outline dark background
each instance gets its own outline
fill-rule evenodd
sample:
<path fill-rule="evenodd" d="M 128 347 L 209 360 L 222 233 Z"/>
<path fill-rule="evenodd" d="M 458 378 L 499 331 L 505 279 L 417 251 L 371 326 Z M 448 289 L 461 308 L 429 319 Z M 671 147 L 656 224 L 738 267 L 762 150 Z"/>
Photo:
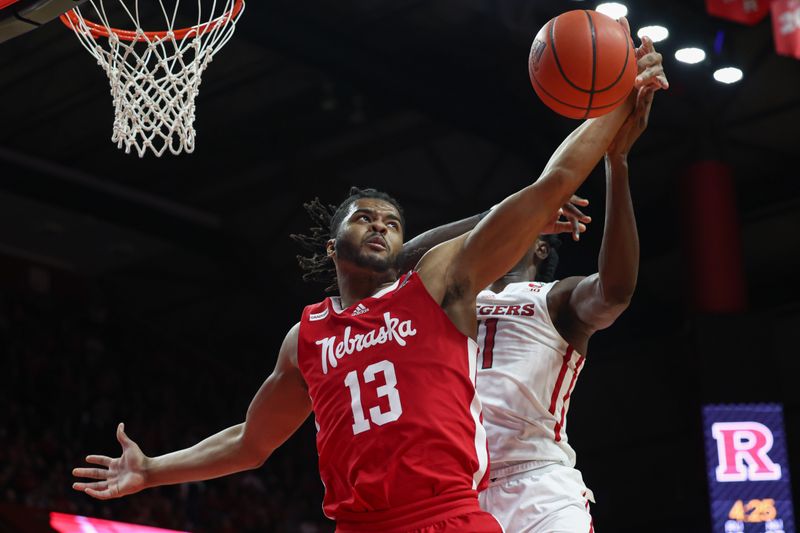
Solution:
<path fill-rule="evenodd" d="M 116 454 L 115 423 L 125 420 L 129 434 L 150 456 L 182 447 L 242 419 L 251 396 L 271 370 L 280 342 L 305 304 L 322 299 L 322 287 L 302 283 L 289 233 L 304 231 L 308 223 L 301 204 L 315 196 L 337 204 L 351 184 L 381 188 L 398 197 L 407 211 L 409 237 L 432 226 L 482 211 L 535 179 L 553 150 L 576 124 L 545 109 L 530 87 L 526 67 L 531 38 L 550 17 L 569 9 L 595 7 L 587 2 L 544 0 L 349 0 L 333 2 L 250 1 L 234 37 L 206 71 L 197 104 L 197 148 L 195 154 L 142 159 L 122 153 L 110 141 L 112 110 L 107 78 L 68 30 L 56 22 L 0 46 L 0 498 L 15 509 L 52 509 L 197 531 L 323 531 L 312 427 L 307 424 L 261 471 L 196 485 L 152 491 L 103 505 L 70 491 L 70 470 L 89 452 Z M 631 155 L 630 166 L 642 248 L 640 282 L 630 310 L 611 328 L 593 338 L 588 365 L 573 397 L 569 430 L 585 480 L 598 499 L 593 511 L 598 532 L 701 532 L 709 529 L 700 409 L 708 402 L 778 401 L 784 405 L 794 480 L 800 455 L 800 388 L 796 385 L 800 298 L 796 275 L 800 261 L 800 185 L 797 125 L 800 121 L 800 62 L 774 54 L 770 18 L 751 28 L 708 17 L 702 1 L 641 1 L 628 1 L 632 28 L 660 22 L 670 28 L 670 39 L 659 44 L 672 87 L 657 96 L 649 128 Z M 741 238 L 748 305 L 744 313 L 708 314 L 693 308 L 691 259 L 686 244 L 709 220 L 684 208 L 687 167 L 709 157 L 733 168 L 738 224 L 728 230 Z M 559 276 L 594 273 L 603 224 L 604 183 L 600 169 L 581 187 L 595 221 L 580 244 L 564 243 Z M 710 57 L 701 65 L 687 66 L 672 59 L 675 48 L 704 45 Z M 713 69 L 729 63 L 744 69 L 743 81 L 726 87 L 711 79 Z M 712 45 L 721 33 L 724 43 L 717 54 Z"/>

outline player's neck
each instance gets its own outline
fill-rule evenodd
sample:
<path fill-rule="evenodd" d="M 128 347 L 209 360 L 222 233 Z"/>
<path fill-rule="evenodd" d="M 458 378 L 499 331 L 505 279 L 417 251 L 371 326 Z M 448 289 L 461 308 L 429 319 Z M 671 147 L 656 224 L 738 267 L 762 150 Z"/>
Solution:
<path fill-rule="evenodd" d="M 348 273 L 339 272 L 337 278 L 341 303 L 342 307 L 346 309 L 357 302 L 373 295 L 377 292 L 393 283 L 397 280 L 397 272 L 393 270 L 378 273 L 378 272 L 359 270 L 358 272 Z"/>
<path fill-rule="evenodd" d="M 509 284 L 514 283 L 531 281 L 535 279 L 536 272 L 535 268 L 533 269 L 513 270 L 509 272 L 489 286 L 489 290 L 495 293 L 502 292 Z"/>

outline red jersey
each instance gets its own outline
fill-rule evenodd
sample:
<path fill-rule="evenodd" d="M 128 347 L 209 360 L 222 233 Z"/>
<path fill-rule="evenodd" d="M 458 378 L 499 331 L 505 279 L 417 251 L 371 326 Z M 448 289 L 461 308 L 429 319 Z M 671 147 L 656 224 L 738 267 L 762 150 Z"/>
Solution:
<path fill-rule="evenodd" d="M 486 437 L 481 421 L 481 405 L 475 390 L 477 343 L 460 333 L 424 286 L 418 274 L 412 272 L 393 285 L 343 311 L 337 297 L 304 308 L 299 331 L 298 365 L 308 386 L 316 421 L 320 474 L 326 490 L 323 506 L 324 514 L 338 521 L 340 529 L 385 530 L 412 526 L 478 509 L 477 492 L 486 487 L 488 459 Z"/>

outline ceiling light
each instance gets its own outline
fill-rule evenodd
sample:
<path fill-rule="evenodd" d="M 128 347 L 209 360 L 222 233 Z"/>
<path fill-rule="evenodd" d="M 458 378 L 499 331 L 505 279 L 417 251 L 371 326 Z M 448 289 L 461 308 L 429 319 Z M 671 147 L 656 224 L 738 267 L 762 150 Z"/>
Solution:
<path fill-rule="evenodd" d="M 696 64 L 705 60 L 706 54 L 704 50 L 694 47 L 681 48 L 675 52 L 675 57 L 678 61 L 689 64 Z"/>
<path fill-rule="evenodd" d="M 727 67 L 715 71 L 713 75 L 714 79 L 722 83 L 731 84 L 737 82 L 741 80 L 743 76 L 743 72 L 739 69 L 734 67 Z"/>
<path fill-rule="evenodd" d="M 668 38 L 669 32 L 667 28 L 662 26 L 656 25 L 643 27 L 638 30 L 637 34 L 640 39 L 645 36 L 649 37 L 654 43 L 660 42 Z"/>
<path fill-rule="evenodd" d="M 604 14 L 614 19 L 618 19 L 627 15 L 628 11 L 627 7 L 624 4 L 613 2 L 599 4 L 596 8 L 596 11 L 600 13 Z"/>

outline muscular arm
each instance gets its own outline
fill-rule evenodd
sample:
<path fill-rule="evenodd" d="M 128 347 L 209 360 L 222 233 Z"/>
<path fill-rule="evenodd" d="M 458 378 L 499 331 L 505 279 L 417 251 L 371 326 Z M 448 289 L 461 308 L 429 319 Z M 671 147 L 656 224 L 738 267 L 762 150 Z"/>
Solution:
<path fill-rule="evenodd" d="M 564 279 L 564 289 L 574 286 L 567 301 L 571 311 L 569 315 L 578 321 L 587 339 L 593 332 L 610 326 L 628 306 L 636 286 L 639 262 L 639 243 L 633 206 L 629 187 L 627 158 L 611 154 L 606 157 L 606 222 L 598 262 L 599 272 L 580 280 L 577 284 Z M 559 317 L 553 316 L 558 327 L 565 321 Z M 560 291 L 558 285 L 553 289 L 555 298 Z"/>
<path fill-rule="evenodd" d="M 272 452 L 290 437 L 307 417 L 310 412 L 310 401 L 305 384 L 296 365 L 297 338 L 298 324 L 291 329 L 283 343 L 275 369 L 262 385 L 251 402 L 244 423 L 233 426 L 214 435 L 189 448 L 150 459 L 147 465 L 147 486 L 154 486 L 214 478 L 260 466 L 270 456 Z"/>
<path fill-rule="evenodd" d="M 629 184 L 627 156 L 633 145 L 646 127 L 653 98 L 653 90 L 645 89 L 640 93 L 635 110 L 620 130 L 605 157 L 606 179 L 606 222 L 599 257 L 599 272 L 585 278 L 569 278 L 556 285 L 548 296 L 548 307 L 558 330 L 563 337 L 585 354 L 589 337 L 596 331 L 610 326 L 628 306 L 635 289 L 638 274 L 639 258 L 639 242 Z"/>
<path fill-rule="evenodd" d="M 77 468 L 72 473 L 78 477 L 88 477 L 99 481 L 89 483 L 77 482 L 72 487 L 100 499 L 108 499 L 134 493 L 147 488 L 163 485 L 210 479 L 260 466 L 278 446 L 291 436 L 307 417 L 312 409 L 306 386 L 297 366 L 297 343 L 299 324 L 291 329 L 283 342 L 275 369 L 262 385 L 251 402 L 244 422 L 221 431 L 188 448 L 152 458 L 146 457 L 135 443 L 125 435 L 123 426 L 118 427 L 117 436 L 123 450 L 122 457 L 89 456 L 86 461 L 106 468 Z"/>
<path fill-rule="evenodd" d="M 402 253 L 400 257 L 400 272 L 406 272 L 415 267 L 424 254 L 435 246 L 455 238 L 473 229 L 478 223 L 483 218 L 489 213 L 487 212 L 476 215 L 431 229 L 415 237 L 404 244 Z"/>
<path fill-rule="evenodd" d="M 497 279 L 515 264 L 546 225 L 548 215 L 555 212 L 583 182 L 602 156 L 633 109 L 636 94 L 635 90 L 624 104 L 607 115 L 584 122 L 563 142 L 552 156 L 539 179 L 531 185 L 505 199 L 467 235 L 452 240 L 434 249 L 421 260 L 417 268 L 431 295 L 446 308 L 445 299 L 465 301 L 472 299 L 481 289 Z M 648 86 L 650 91 L 669 87 L 664 75 L 661 55 L 656 52 L 649 38 L 643 38 L 643 44 L 636 52 L 639 71 L 637 86 L 640 92 Z M 465 308 L 456 314 L 468 315 Z M 458 324 L 460 320 L 451 314 L 451 318 Z M 462 328 L 462 332 L 470 329 L 468 325 Z"/>
<path fill-rule="evenodd" d="M 560 206 L 564 204 L 586 178 L 602 156 L 629 114 L 633 104 L 630 100 L 614 111 L 602 117 L 586 121 L 567 137 L 552 156 L 539 179 L 531 185 L 505 199 L 467 235 L 453 240 L 431 251 L 420 263 L 419 272 L 429 291 L 440 303 L 445 301 L 446 293 L 456 297 L 471 297 L 509 270 L 520 258 L 546 226 Z"/>

